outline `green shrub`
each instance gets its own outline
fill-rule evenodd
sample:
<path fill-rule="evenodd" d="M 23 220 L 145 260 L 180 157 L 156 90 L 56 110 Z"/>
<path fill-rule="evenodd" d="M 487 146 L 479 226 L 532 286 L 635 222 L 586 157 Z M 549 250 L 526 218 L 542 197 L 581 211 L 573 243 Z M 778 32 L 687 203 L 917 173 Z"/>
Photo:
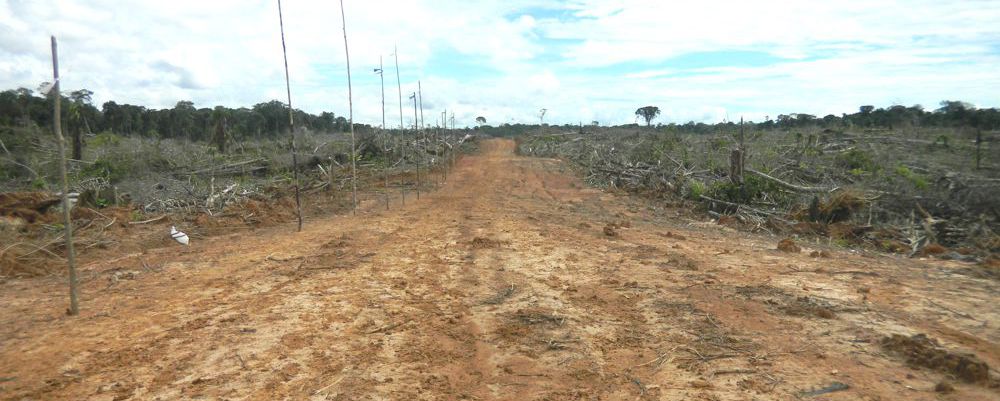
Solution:
<path fill-rule="evenodd" d="M 652 151 L 653 159 L 658 160 L 663 159 L 664 154 L 669 154 L 675 150 L 680 142 L 677 136 L 672 134 L 664 134 L 658 136 L 651 146 L 648 148 Z"/>
<path fill-rule="evenodd" d="M 31 183 L 31 187 L 36 190 L 45 190 L 48 188 L 48 184 L 44 178 L 43 177 L 39 177 L 34 179 Z"/>
<path fill-rule="evenodd" d="M 705 188 L 704 184 L 699 181 L 693 180 L 689 181 L 687 197 L 690 199 L 699 199 L 705 192 Z"/>
<path fill-rule="evenodd" d="M 712 185 L 708 192 L 710 197 L 735 203 L 746 204 L 763 199 L 765 195 L 769 195 L 773 199 L 780 202 L 787 202 L 787 196 L 781 191 L 781 187 L 771 181 L 765 179 L 755 175 L 745 175 L 743 185 L 735 184 L 728 180 L 718 181 Z"/>
<path fill-rule="evenodd" d="M 852 149 L 836 156 L 836 163 L 840 166 L 848 170 L 853 170 L 858 169 L 871 172 L 876 171 L 876 165 L 871 156 L 864 152 L 856 149 Z"/>
<path fill-rule="evenodd" d="M 896 174 L 908 180 L 912 184 L 914 188 L 921 190 L 927 189 L 930 185 L 924 177 L 919 174 L 915 173 L 905 166 L 901 165 L 896 167 Z"/>
<path fill-rule="evenodd" d="M 116 146 L 121 143 L 121 137 L 112 133 L 109 131 L 105 131 L 98 134 L 92 139 L 88 140 L 88 145 L 94 147 Z"/>
<path fill-rule="evenodd" d="M 80 173 L 82 177 L 102 177 L 107 179 L 111 183 L 119 182 L 126 177 L 130 169 L 127 163 L 123 160 L 113 160 L 103 157 L 98 159 L 92 164 L 85 166 Z"/>
<path fill-rule="evenodd" d="M 710 148 L 715 151 L 728 148 L 732 142 L 726 138 L 714 138 L 710 140 Z"/>
<path fill-rule="evenodd" d="M 946 134 L 943 134 L 936 137 L 934 141 L 929 147 L 930 151 L 939 146 L 946 149 L 950 149 L 950 136 Z"/>
<path fill-rule="evenodd" d="M 908 167 L 902 165 L 898 165 L 895 170 L 896 174 L 908 180 L 913 184 L 915 188 L 922 190 L 927 189 L 929 185 L 926 179 L 922 176 L 911 171 Z"/>

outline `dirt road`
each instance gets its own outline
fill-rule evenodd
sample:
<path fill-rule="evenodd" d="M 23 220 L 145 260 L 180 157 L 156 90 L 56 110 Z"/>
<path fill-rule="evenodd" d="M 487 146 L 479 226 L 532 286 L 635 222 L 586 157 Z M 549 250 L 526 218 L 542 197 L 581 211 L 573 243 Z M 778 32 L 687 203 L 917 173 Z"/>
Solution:
<path fill-rule="evenodd" d="M 966 266 L 954 262 L 924 261 L 830 250 L 831 258 L 809 258 L 812 245 L 797 255 L 775 251 L 777 238 L 746 234 L 712 223 L 694 221 L 642 201 L 585 188 L 561 161 L 516 157 L 512 140 L 484 141 L 482 154 L 464 157 L 441 189 L 393 209 L 308 221 L 300 234 L 290 225 L 198 241 L 186 248 L 164 240 L 163 247 L 86 267 L 82 314 L 73 318 L 63 315 L 66 287 L 57 279 L 10 280 L 0 286 L 0 399 L 216 399 L 291 400 L 359 399 L 658 400 L 785 400 L 795 398 L 838 400 L 1000 400 L 999 390 L 985 383 L 963 383 L 930 368 L 914 368 L 879 344 L 884 335 L 925 333 L 949 351 L 974 354 L 994 368 L 1000 365 L 998 283 L 955 273 Z M 936 393 L 935 384 L 951 381 L 955 392 Z"/>

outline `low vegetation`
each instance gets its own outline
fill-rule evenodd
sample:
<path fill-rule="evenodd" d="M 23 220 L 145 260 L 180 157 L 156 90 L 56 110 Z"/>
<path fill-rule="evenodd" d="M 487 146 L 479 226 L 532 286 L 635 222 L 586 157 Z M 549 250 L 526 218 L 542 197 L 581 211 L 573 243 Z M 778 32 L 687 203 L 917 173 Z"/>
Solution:
<path fill-rule="evenodd" d="M 731 215 L 750 228 L 778 232 L 826 236 L 839 245 L 866 245 L 894 252 L 917 254 L 930 245 L 943 246 L 947 257 L 972 258 L 1000 251 L 1000 209 L 996 208 L 1000 190 L 996 164 L 997 109 L 977 110 L 961 102 L 942 102 L 942 108 L 932 112 L 898 106 L 879 110 L 864 105 L 857 114 L 817 119 L 801 115 L 784 116 L 761 123 L 674 124 L 651 127 L 543 127 L 522 138 L 518 146 L 522 154 L 569 159 L 580 167 L 587 181 L 597 186 L 623 190 L 675 202 L 693 203 L 715 217 Z M 745 164 L 734 170 L 734 151 L 742 155 Z"/>
<path fill-rule="evenodd" d="M 68 160 L 69 191 L 80 194 L 73 218 L 82 234 L 79 241 L 83 250 L 112 247 L 117 241 L 107 233 L 117 227 L 169 215 L 175 217 L 155 221 L 161 223 L 187 221 L 205 223 L 207 218 L 240 216 L 234 225 L 251 226 L 294 215 L 294 207 L 286 205 L 294 183 L 286 106 L 276 101 L 261 103 L 249 109 L 194 109 L 190 102 L 181 102 L 173 109 L 156 110 L 107 102 L 101 111 L 89 105 L 89 90 L 77 97 L 77 92 L 65 99 L 81 117 L 64 117 L 70 138 L 79 132 L 80 154 Z M 0 195 L 0 244 L 0 275 L 49 273 L 49 261 L 62 253 L 58 239 L 62 220 L 57 218 L 58 164 L 56 141 L 50 126 L 51 100 L 33 96 L 29 90 L 0 92 Z M 368 198 L 418 189 L 416 170 L 419 166 L 426 187 L 428 170 L 438 174 L 456 153 L 474 146 L 464 130 L 386 131 L 358 124 L 357 160 L 359 180 Z M 345 120 L 326 112 L 316 117 L 297 110 L 297 119 L 304 124 L 296 139 L 300 184 L 305 195 L 337 200 L 320 209 L 336 210 L 343 195 L 350 192 L 351 143 Z M 196 229 L 193 234 L 208 234 Z"/>

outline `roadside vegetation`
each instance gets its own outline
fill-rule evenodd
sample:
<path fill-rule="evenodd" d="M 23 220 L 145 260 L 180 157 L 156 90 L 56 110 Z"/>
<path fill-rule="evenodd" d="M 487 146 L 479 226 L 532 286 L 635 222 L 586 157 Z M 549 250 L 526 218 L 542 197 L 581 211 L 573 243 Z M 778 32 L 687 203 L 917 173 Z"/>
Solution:
<path fill-rule="evenodd" d="M 919 107 L 894 106 L 886 109 L 863 105 L 856 114 L 819 118 L 801 114 L 782 115 L 761 123 L 672 124 L 641 127 L 637 125 L 607 128 L 595 126 L 543 127 L 520 139 L 519 150 L 524 155 L 564 158 L 578 165 L 587 181 L 593 185 L 632 192 L 680 204 L 695 205 L 721 222 L 776 233 L 828 238 L 834 245 L 864 246 L 911 255 L 938 254 L 945 258 L 983 260 L 1000 251 L 1000 181 L 997 164 L 1000 112 L 996 109 L 977 109 L 963 102 L 946 101 L 936 110 L 926 111 Z M 648 105 L 635 112 L 647 122 L 659 115 L 657 108 Z"/>
<path fill-rule="evenodd" d="M 90 91 L 83 90 L 64 97 L 64 125 L 69 145 L 79 144 L 78 154 L 67 161 L 70 192 L 79 194 L 73 217 L 81 236 L 74 240 L 85 253 L 92 249 L 114 249 L 128 233 L 107 234 L 116 229 L 134 232 L 143 221 L 161 231 L 172 224 L 182 226 L 195 237 L 224 233 L 235 227 L 255 227 L 293 218 L 295 208 L 290 202 L 294 186 L 287 107 L 279 101 L 261 103 L 249 108 L 195 108 L 191 102 L 181 101 L 174 108 L 159 110 L 107 102 L 99 109 L 90 104 Z M 0 244 L 0 275 L 37 275 L 59 270 L 53 262 L 63 251 L 59 239 L 62 226 L 58 213 L 58 161 L 56 141 L 51 128 L 52 99 L 35 96 L 28 89 L 0 92 Z M 461 149 L 468 150 L 474 145 L 464 130 L 385 130 L 356 123 L 358 180 L 363 199 L 379 199 L 424 190 L 443 179 L 444 169 Z M 298 170 L 309 214 L 349 210 L 351 186 L 351 141 L 347 119 L 325 112 L 315 116 L 296 109 Z"/>

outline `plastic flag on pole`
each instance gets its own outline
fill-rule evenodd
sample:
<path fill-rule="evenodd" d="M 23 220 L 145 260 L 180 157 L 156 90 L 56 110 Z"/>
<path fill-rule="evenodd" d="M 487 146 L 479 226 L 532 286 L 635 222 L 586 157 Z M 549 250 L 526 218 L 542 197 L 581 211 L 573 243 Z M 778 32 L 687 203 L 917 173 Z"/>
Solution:
<path fill-rule="evenodd" d="M 55 86 L 56 82 L 59 82 L 57 81 L 55 82 L 46 82 L 42 83 L 40 87 L 38 88 L 38 92 L 42 95 L 46 95 L 50 93 Z"/>

